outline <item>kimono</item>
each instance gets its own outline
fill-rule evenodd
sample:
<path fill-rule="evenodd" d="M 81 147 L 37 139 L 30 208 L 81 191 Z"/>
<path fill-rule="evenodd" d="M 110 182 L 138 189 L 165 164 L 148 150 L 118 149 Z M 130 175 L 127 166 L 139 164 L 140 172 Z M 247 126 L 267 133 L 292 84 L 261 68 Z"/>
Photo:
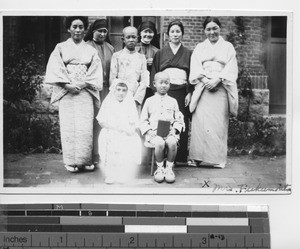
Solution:
<path fill-rule="evenodd" d="M 71 166 L 83 166 L 92 164 L 93 128 L 94 106 L 100 106 L 99 92 L 102 88 L 102 69 L 101 62 L 96 50 L 83 41 L 77 46 L 70 37 L 67 41 L 57 44 L 49 59 L 46 70 L 45 83 L 53 85 L 53 90 L 51 98 L 51 104 L 58 103 L 59 111 L 60 129 L 64 164 Z M 73 94 L 64 89 L 64 84 L 72 84 L 74 85 L 85 82 L 88 86 L 81 90 L 79 94 Z"/>
<path fill-rule="evenodd" d="M 171 85 L 169 90 L 168 95 L 176 99 L 178 103 L 180 112 L 184 115 L 184 119 L 186 130 L 180 134 L 179 146 L 175 162 L 187 162 L 188 148 L 188 141 L 189 125 L 190 113 L 188 107 L 185 107 L 185 98 L 187 94 L 192 90 L 191 86 L 188 81 L 190 70 L 190 60 L 192 52 L 181 44 L 180 47 L 175 55 L 174 54 L 168 43 L 165 48 L 161 49 L 155 54 L 151 71 L 150 86 L 154 89 L 153 83 L 155 74 L 158 72 L 165 71 L 169 73 Z"/>
<path fill-rule="evenodd" d="M 137 109 L 133 97 L 128 93 L 124 100 L 120 102 L 117 100 L 114 94 L 114 84 L 111 88 L 110 92 L 103 102 L 97 117 L 98 122 L 102 128 L 99 137 L 99 153 L 101 160 L 101 168 L 103 168 L 106 176 L 112 174 L 112 173 L 118 175 L 114 178 L 122 179 L 120 178 L 132 178 L 135 176 L 134 171 L 137 167 L 136 166 L 140 163 L 141 155 L 141 142 L 139 136 L 135 131 L 138 127 L 139 122 Z"/>
<path fill-rule="evenodd" d="M 145 97 L 146 89 L 149 85 L 149 72 L 147 71 L 147 67 L 146 60 L 145 56 L 135 51 L 130 51 L 125 47 L 124 49 L 113 54 L 111 62 L 110 77 L 110 86 L 115 79 L 120 79 L 127 83 L 128 87 L 129 87 L 129 91 L 134 98 L 137 103 L 142 104 L 144 97 Z"/>
<path fill-rule="evenodd" d="M 216 44 L 212 45 L 208 39 L 197 45 L 192 55 L 191 62 L 190 82 L 195 85 L 195 90 L 193 94 L 190 106 L 190 110 L 193 112 L 192 117 L 190 153 L 189 155 L 191 159 L 213 164 L 217 164 L 226 163 L 227 157 L 227 142 L 228 134 L 229 112 L 236 116 L 238 108 L 238 94 L 236 82 L 238 74 L 238 70 L 235 50 L 232 44 L 220 37 Z M 207 90 L 201 80 L 203 76 L 210 78 L 219 78 L 223 81 L 212 91 Z"/>

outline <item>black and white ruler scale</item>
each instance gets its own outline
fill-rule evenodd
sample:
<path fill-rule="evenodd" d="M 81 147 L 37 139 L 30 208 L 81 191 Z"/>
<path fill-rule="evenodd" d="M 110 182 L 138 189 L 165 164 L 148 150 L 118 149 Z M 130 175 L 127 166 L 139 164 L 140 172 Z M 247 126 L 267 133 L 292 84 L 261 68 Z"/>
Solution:
<path fill-rule="evenodd" d="M 229 249 L 270 248 L 270 231 L 268 211 L 268 206 L 189 205 L 160 205 L 138 204 L 57 204 L 25 204 L 1 205 L 0 226 L 0 248 L 14 249 L 25 248 L 33 248 L 46 249 L 50 248 L 61 249 L 70 249 L 105 248 L 109 249 L 126 248 L 211 248 L 218 249 L 225 248 Z"/>

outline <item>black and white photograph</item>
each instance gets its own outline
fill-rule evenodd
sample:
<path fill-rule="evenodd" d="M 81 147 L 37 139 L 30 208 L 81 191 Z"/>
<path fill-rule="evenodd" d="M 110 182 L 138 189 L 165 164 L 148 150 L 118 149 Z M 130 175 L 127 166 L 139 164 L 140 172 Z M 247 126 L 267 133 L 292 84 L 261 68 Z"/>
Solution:
<path fill-rule="evenodd" d="M 296 1 L 256 0 L 249 1 L 227 0 L 195 1 L 129 0 L 125 1 L 65 0 L 38 1 L 0 0 L 0 96 L 1 100 L 0 207 L 0 246 L 13 248 L 66 247 L 153 247 L 157 248 L 222 247 L 297 249 L 299 244 L 297 225 L 300 221 L 300 173 L 298 152 L 300 131 L 298 70 L 300 10 Z M 104 220 L 106 229 L 124 226 L 124 231 L 97 230 Z M 145 221 L 156 225 L 150 235 L 146 232 Z M 126 230 L 133 218 L 138 220 L 136 230 Z M 205 225 L 198 215 L 203 215 L 210 223 Z M 185 226 L 196 230 L 179 230 Z"/>
<path fill-rule="evenodd" d="M 176 194 L 186 193 L 197 194 L 290 194 L 292 189 L 291 174 L 291 152 L 289 147 L 291 118 L 291 92 L 292 78 L 288 75 L 291 65 L 291 13 L 285 12 L 263 11 L 241 12 L 169 11 L 164 14 L 151 11 L 116 11 L 116 15 L 104 11 L 79 13 L 70 11 L 62 14 L 36 13 L 2 13 L 3 83 L 3 192 L 90 193 L 105 194 L 109 193 Z"/>

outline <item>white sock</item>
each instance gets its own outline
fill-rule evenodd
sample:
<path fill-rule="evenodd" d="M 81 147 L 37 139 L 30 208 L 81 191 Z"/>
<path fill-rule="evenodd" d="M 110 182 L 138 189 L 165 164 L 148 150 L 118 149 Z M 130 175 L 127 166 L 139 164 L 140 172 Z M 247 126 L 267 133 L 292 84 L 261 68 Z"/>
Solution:
<path fill-rule="evenodd" d="M 167 167 L 173 167 L 174 163 L 174 162 L 167 161 L 166 164 Z"/>
<path fill-rule="evenodd" d="M 163 167 L 163 161 L 161 162 L 156 162 L 157 166 L 159 167 Z"/>

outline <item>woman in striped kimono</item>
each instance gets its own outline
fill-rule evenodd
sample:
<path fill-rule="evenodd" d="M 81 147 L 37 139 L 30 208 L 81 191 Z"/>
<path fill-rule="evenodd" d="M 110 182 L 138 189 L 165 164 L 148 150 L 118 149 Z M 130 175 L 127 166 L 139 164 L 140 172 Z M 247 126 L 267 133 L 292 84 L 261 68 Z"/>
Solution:
<path fill-rule="evenodd" d="M 63 159 L 66 169 L 71 172 L 77 172 L 82 169 L 91 171 L 95 169 L 92 163 L 93 133 L 94 105 L 100 106 L 99 92 L 102 88 L 102 69 L 101 62 L 96 50 L 89 45 L 86 44 L 83 40 L 85 32 L 88 26 L 88 18 L 80 16 L 66 17 L 65 24 L 67 29 L 71 36 L 67 41 L 57 44 L 49 59 L 46 70 L 45 83 L 53 85 L 53 90 L 51 100 L 51 104 L 58 103 L 62 149 L 63 153 Z"/>
<path fill-rule="evenodd" d="M 229 112 L 236 116 L 238 107 L 238 94 L 236 82 L 238 74 L 238 70 L 235 50 L 232 44 L 224 40 L 220 35 L 221 22 L 215 17 L 208 17 L 204 22 L 203 27 L 207 39 L 203 42 L 197 45 L 192 55 L 191 60 L 190 83 L 195 85 L 195 89 L 193 93 L 190 105 L 190 111 L 193 112 L 192 116 L 191 139 L 189 155 L 191 165 L 198 165 L 201 161 L 203 165 L 210 165 L 219 168 L 224 168 L 226 163 L 227 155 L 227 142 L 228 134 Z"/>

